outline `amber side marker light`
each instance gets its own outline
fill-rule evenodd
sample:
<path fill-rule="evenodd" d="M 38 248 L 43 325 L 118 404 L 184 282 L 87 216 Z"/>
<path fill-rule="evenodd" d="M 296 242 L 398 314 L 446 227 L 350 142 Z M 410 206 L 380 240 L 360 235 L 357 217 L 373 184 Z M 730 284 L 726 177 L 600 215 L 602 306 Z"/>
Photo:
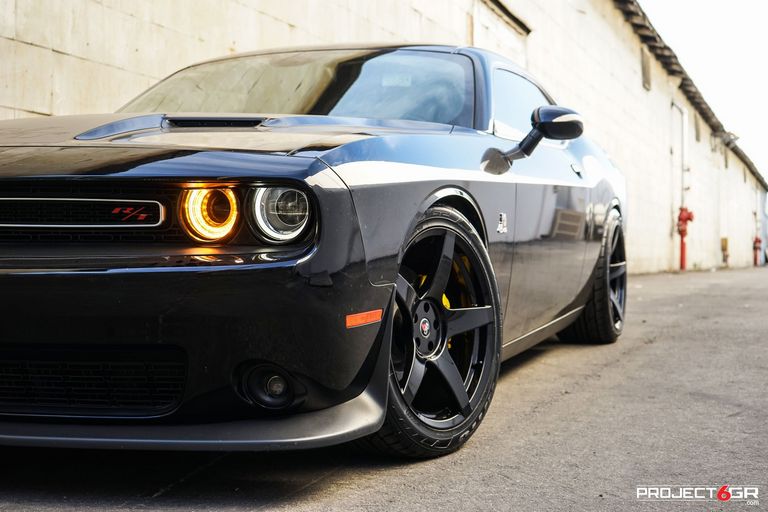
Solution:
<path fill-rule="evenodd" d="M 346 316 L 346 328 L 348 329 L 374 323 L 381 321 L 383 314 L 383 310 L 380 309 L 360 313 L 352 314 Z"/>
<path fill-rule="evenodd" d="M 238 219 L 238 210 L 237 197 L 231 189 L 221 188 L 199 188 L 185 191 L 182 200 L 182 215 L 185 227 L 190 236 L 199 241 L 208 242 L 220 241 L 233 232 Z"/>

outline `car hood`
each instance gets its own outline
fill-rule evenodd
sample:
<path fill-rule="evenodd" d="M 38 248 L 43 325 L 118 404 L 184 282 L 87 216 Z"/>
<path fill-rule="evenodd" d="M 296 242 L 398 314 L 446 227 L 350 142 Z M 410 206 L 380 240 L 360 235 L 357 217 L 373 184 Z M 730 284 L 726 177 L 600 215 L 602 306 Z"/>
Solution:
<path fill-rule="evenodd" d="M 361 119 L 324 116 L 216 114 L 120 114 L 64 116 L 22 119 L 0 122 L 0 147 L 68 147 L 72 146 L 127 147 L 156 149 L 237 150 L 301 156 L 314 156 L 348 143 L 389 134 L 420 133 L 450 133 L 452 126 L 414 121 Z"/>

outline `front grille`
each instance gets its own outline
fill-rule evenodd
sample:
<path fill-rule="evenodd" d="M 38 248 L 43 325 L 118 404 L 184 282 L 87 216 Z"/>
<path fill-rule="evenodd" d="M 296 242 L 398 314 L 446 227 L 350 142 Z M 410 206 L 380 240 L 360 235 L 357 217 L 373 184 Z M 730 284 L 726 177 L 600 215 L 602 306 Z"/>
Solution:
<path fill-rule="evenodd" d="M 132 348 L 49 346 L 23 345 L 0 347 L 0 413 L 22 415 L 53 415 L 104 417 L 128 416 L 137 417 L 157 416 L 173 411 L 182 399 L 186 378 L 186 357 L 183 349 L 171 347 Z"/>
<path fill-rule="evenodd" d="M 60 229 L 39 229 L 0 228 L 0 244 L 53 243 L 102 243 L 106 244 L 117 243 L 148 243 L 152 242 L 163 243 L 189 243 L 189 239 L 178 225 L 164 229 L 150 230 L 142 229 L 82 229 L 67 231 Z"/>
<path fill-rule="evenodd" d="M 0 244 L 93 243 L 159 243 L 188 244 L 190 240 L 174 214 L 180 191 L 178 187 L 160 183 L 129 183 L 122 181 L 110 181 L 93 182 L 72 180 L 58 181 L 32 181 L 3 182 L 0 204 Z M 146 206 L 157 209 L 156 202 L 163 206 L 167 217 L 161 225 L 155 226 L 157 220 L 145 216 L 141 221 L 135 215 L 127 219 L 131 226 L 117 225 L 112 212 L 116 208 L 140 207 L 146 204 L 128 204 L 131 200 L 152 201 Z M 113 199 L 118 202 L 108 204 L 109 208 L 99 202 L 81 201 L 55 202 L 53 198 L 104 199 Z M 37 201 L 21 201 L 20 198 L 33 198 Z M 159 214 L 156 209 L 150 213 Z M 127 213 L 118 218 L 126 218 Z M 66 224 L 78 224 L 71 227 Z"/>
<path fill-rule="evenodd" d="M 83 228 L 81 227 L 98 228 L 109 227 L 123 229 L 135 227 L 157 227 L 163 223 L 165 209 L 159 202 L 137 199 L 73 198 L 0 198 L 0 227 Z"/>

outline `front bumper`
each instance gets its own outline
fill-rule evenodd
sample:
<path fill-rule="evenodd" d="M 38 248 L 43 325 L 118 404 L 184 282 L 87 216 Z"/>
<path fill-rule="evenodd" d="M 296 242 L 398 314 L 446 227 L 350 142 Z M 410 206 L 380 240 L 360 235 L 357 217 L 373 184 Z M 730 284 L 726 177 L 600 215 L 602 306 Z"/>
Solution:
<path fill-rule="evenodd" d="M 62 402 L 46 403 L 34 391 L 8 407 L 0 384 L 0 444 L 38 446 L 226 450 L 265 450 L 320 446 L 344 442 L 376 431 L 382 424 L 386 407 L 393 285 L 373 286 L 368 277 L 360 232 L 348 190 L 327 175 L 310 184 L 319 198 L 324 229 L 314 245 L 302 254 L 272 252 L 245 258 L 214 254 L 185 257 L 138 258 L 128 254 L 84 258 L 76 253 L 57 252 L 43 257 L 8 253 L 0 257 L 0 373 L 13 372 L 35 366 L 34 381 L 58 354 L 106 353 L 129 359 L 165 350 L 183 354 L 184 385 L 173 405 L 158 410 L 129 410 L 102 406 L 77 410 Z M 278 410 L 260 405 L 243 391 L 243 377 L 255 364 L 276 366 L 289 375 L 296 397 Z M 383 321 L 348 329 L 345 324 L 346 314 L 383 309 Z M 54 361 L 54 369 L 70 371 L 60 385 L 66 400 L 77 400 L 84 387 L 72 391 L 71 363 Z M 98 372 L 108 372 L 112 363 L 97 362 Z M 46 385 L 45 398 L 57 397 Z M 46 354 L 42 365 L 35 353 Z"/>
<path fill-rule="evenodd" d="M 343 443 L 376 432 L 384 422 L 386 394 L 382 395 L 380 390 L 372 389 L 342 404 L 323 410 L 286 417 L 269 419 L 247 420 L 208 424 L 180 425 L 97 425 L 0 422 L 0 444 L 18 446 L 119 449 L 206 450 L 234 451 L 239 450 L 259 451 L 313 448 Z"/>
<path fill-rule="evenodd" d="M 341 404 L 321 410 L 280 417 L 198 424 L 133 425 L 129 424 L 111 425 L 72 423 L 40 423 L 0 421 L 0 444 L 15 446 L 115 449 L 235 451 L 264 451 L 315 448 L 343 443 L 378 431 L 384 422 L 387 397 L 387 384 L 389 361 L 389 349 L 380 351 L 369 384 L 361 394 Z"/>

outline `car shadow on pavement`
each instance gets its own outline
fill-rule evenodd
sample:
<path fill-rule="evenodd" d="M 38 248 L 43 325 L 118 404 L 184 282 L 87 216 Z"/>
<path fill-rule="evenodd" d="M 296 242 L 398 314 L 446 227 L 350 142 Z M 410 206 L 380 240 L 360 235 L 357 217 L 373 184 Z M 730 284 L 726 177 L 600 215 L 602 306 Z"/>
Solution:
<path fill-rule="evenodd" d="M 242 506 L 254 507 L 276 505 L 283 501 L 297 500 L 327 479 L 332 482 L 336 474 L 403 465 L 403 461 L 367 454 L 350 445 L 323 449 L 276 453 L 227 453 L 85 450 L 22 448 L 0 448 L 3 463 L 0 472 L 0 510 L 16 510 L 75 509 L 150 508 L 211 506 L 215 509 Z"/>
<path fill-rule="evenodd" d="M 503 362 L 500 368 L 500 379 L 510 376 L 516 371 L 526 367 L 547 354 L 554 351 L 566 349 L 571 350 L 587 350 L 595 345 L 584 343 L 560 341 L 557 337 L 551 337 L 546 340 Z"/>
<path fill-rule="evenodd" d="M 423 462 L 402 460 L 365 452 L 352 444 L 329 448 L 277 453 L 232 453 L 84 450 L 0 447 L 0 510 L 125 509 L 186 509 L 198 507 L 217 509 L 245 507 L 249 509 L 270 508 L 294 503 L 319 492 L 327 492 L 332 485 L 351 481 L 363 474 L 373 477 L 380 471 L 388 471 Z M 500 378 L 505 379 L 550 351 L 558 348 L 558 340 L 552 339 L 501 364 Z"/>

